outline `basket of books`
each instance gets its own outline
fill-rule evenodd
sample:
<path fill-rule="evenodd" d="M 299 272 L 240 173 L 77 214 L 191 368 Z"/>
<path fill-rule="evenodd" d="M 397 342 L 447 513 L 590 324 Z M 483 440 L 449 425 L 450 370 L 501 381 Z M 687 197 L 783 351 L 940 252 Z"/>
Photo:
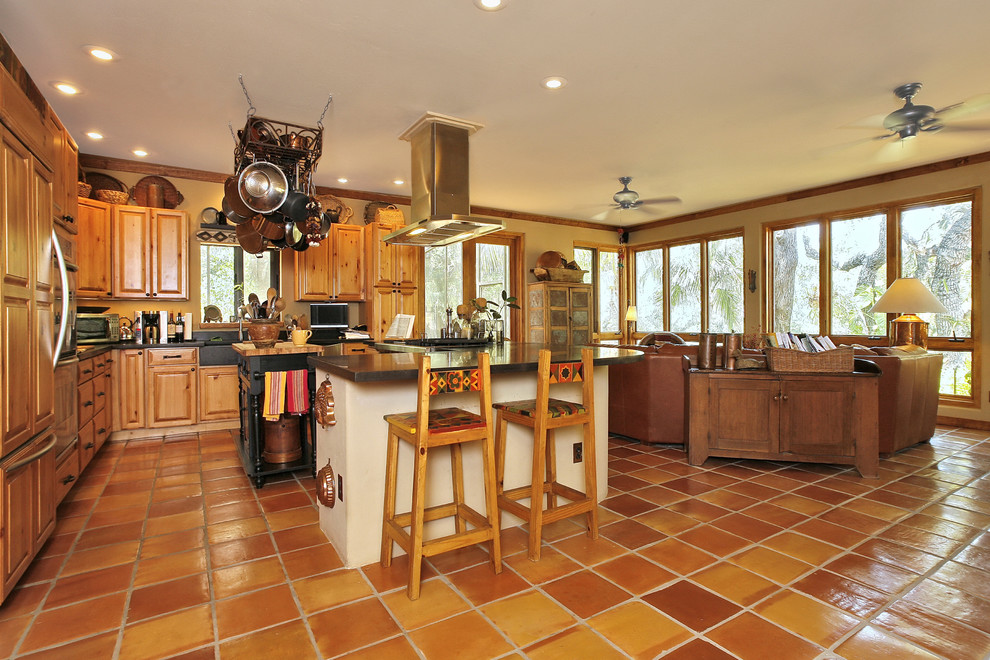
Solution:
<path fill-rule="evenodd" d="M 775 372 L 806 373 L 829 373 L 852 372 L 854 368 L 854 351 L 852 347 L 845 347 L 815 352 L 807 352 L 795 349 L 769 347 L 764 349 L 768 370 Z"/>

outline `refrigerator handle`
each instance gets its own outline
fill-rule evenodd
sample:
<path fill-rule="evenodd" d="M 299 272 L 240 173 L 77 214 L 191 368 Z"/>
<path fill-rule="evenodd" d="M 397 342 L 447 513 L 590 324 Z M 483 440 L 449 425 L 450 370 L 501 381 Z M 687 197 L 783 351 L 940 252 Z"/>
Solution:
<path fill-rule="evenodd" d="M 61 320 L 56 344 L 53 355 L 53 365 L 57 363 L 65 341 L 68 328 L 69 318 L 69 300 L 70 294 L 66 261 L 61 249 L 61 246 L 54 228 L 52 234 L 53 249 L 56 254 L 62 290 L 61 303 Z"/>

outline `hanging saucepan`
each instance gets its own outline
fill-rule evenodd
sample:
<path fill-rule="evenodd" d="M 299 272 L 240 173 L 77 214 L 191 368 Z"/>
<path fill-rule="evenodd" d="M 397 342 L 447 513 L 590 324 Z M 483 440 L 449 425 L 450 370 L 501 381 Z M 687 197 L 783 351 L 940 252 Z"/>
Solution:
<path fill-rule="evenodd" d="M 293 250 L 300 252 L 306 251 L 309 247 L 308 235 L 302 230 L 305 229 L 305 224 L 301 228 L 299 223 L 293 223 L 291 232 L 287 232 L 287 242 Z"/>
<path fill-rule="evenodd" d="M 251 164 L 244 168 L 238 179 L 238 191 L 240 198 L 248 208 L 257 213 L 269 213 L 279 208 L 284 202 L 288 193 L 288 182 L 285 174 L 278 166 L 266 161 L 260 161 Z"/>
<path fill-rule="evenodd" d="M 290 220 L 284 223 L 285 239 L 287 246 L 292 247 L 303 238 L 303 234 L 297 227 L 295 223 Z"/>
<path fill-rule="evenodd" d="M 310 199 L 305 193 L 297 191 L 293 191 L 288 193 L 286 200 L 282 206 L 280 211 L 294 222 L 304 222 L 307 216 L 307 205 Z"/>
<path fill-rule="evenodd" d="M 222 201 L 222 206 L 223 214 L 229 222 L 235 225 L 238 225 L 243 223 L 250 219 L 250 215 L 248 218 L 237 213 L 232 209 L 227 197 L 225 196 Z"/>
<path fill-rule="evenodd" d="M 271 240 L 275 240 L 284 238 L 284 229 L 282 217 L 279 215 L 277 219 L 273 216 L 269 216 L 258 214 L 251 219 L 251 223 L 259 234 L 265 238 Z"/>
<path fill-rule="evenodd" d="M 252 222 L 244 222 L 236 226 L 236 234 L 238 243 L 245 252 L 252 254 L 257 254 L 261 252 L 265 249 L 266 241 L 264 237 L 256 230 Z"/>
<path fill-rule="evenodd" d="M 225 215 L 228 208 L 235 214 L 247 220 L 254 215 L 254 211 L 247 207 L 241 199 L 238 189 L 238 176 L 227 177 L 224 186 L 224 198 L 226 201 L 224 208 Z"/>

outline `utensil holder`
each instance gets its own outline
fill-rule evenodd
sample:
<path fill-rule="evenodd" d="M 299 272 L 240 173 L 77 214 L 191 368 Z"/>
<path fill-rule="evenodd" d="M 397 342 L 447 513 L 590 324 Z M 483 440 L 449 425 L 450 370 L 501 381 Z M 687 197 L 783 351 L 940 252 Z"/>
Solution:
<path fill-rule="evenodd" d="M 736 360 L 741 351 L 742 339 L 742 335 L 727 333 L 724 340 L 723 366 L 727 370 L 735 370 L 736 366 Z"/>

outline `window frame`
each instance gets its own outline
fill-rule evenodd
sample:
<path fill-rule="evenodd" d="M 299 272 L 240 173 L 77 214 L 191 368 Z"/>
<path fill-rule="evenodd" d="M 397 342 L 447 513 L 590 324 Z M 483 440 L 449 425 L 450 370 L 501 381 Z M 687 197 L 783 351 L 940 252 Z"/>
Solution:
<path fill-rule="evenodd" d="M 872 215 L 886 215 L 887 248 L 886 283 L 888 287 L 900 274 L 902 254 L 901 218 L 904 212 L 913 209 L 967 202 L 971 203 L 972 313 L 970 338 L 956 338 L 932 336 L 928 338 L 928 349 L 941 352 L 967 352 L 971 354 L 972 368 L 971 396 L 940 394 L 940 402 L 961 407 L 980 407 L 982 312 L 981 277 L 982 231 L 982 188 L 968 188 L 897 200 L 855 208 L 791 219 L 763 223 L 761 247 L 764 272 L 761 281 L 761 327 L 773 332 L 774 304 L 773 279 L 773 231 L 812 224 L 819 224 L 819 286 L 821 294 L 819 301 L 819 330 L 832 338 L 835 343 L 859 344 L 871 347 L 888 346 L 887 335 L 833 335 L 831 313 L 831 225 L 833 221 Z M 887 323 L 894 319 L 896 315 L 887 313 Z"/>
<path fill-rule="evenodd" d="M 245 253 L 239 244 L 213 241 L 200 241 L 198 246 L 225 247 L 234 248 L 234 312 L 244 304 L 245 294 L 242 287 L 238 288 L 238 285 L 242 285 L 244 280 L 244 259 Z M 281 270 L 281 250 L 273 247 L 269 247 L 265 250 L 270 253 L 269 259 L 273 267 L 270 269 L 269 286 L 280 292 Z M 200 327 L 218 328 L 225 327 L 237 327 L 237 323 L 226 322 L 203 324 L 201 319 L 199 323 Z M 200 283 L 199 296 L 202 301 L 202 280 L 200 277 Z"/>
<path fill-rule="evenodd" d="M 627 323 L 624 319 L 627 307 L 630 303 L 628 277 L 625 272 L 628 259 L 628 246 L 622 245 L 614 245 L 582 241 L 573 241 L 572 249 L 590 250 L 592 254 L 592 268 L 589 272 L 593 306 L 593 337 L 600 341 L 624 340 L 627 336 L 626 328 Z M 619 272 L 618 277 L 619 286 L 616 300 L 619 317 L 619 332 L 602 332 L 600 320 L 601 316 L 600 312 L 601 308 L 599 280 L 600 265 L 599 252 L 607 252 L 617 254 Z"/>
<path fill-rule="evenodd" d="M 735 227 L 727 229 L 668 240 L 639 244 L 629 247 L 628 266 L 628 287 L 630 304 L 636 304 L 636 258 L 638 252 L 659 249 L 663 250 L 663 328 L 641 332 L 637 329 L 633 334 L 633 338 L 637 339 L 651 332 L 670 332 L 671 313 L 670 294 L 671 279 L 670 274 L 670 248 L 675 247 L 696 244 L 700 252 L 700 277 L 701 317 L 699 321 L 700 332 L 681 332 L 677 334 L 695 338 L 701 333 L 707 332 L 709 317 L 709 261 L 707 243 L 732 238 L 742 239 L 743 245 L 742 263 L 746 264 L 744 227 Z M 743 332 L 746 326 L 745 320 L 746 308 L 744 299 L 743 312 L 744 318 L 739 332 Z"/>

